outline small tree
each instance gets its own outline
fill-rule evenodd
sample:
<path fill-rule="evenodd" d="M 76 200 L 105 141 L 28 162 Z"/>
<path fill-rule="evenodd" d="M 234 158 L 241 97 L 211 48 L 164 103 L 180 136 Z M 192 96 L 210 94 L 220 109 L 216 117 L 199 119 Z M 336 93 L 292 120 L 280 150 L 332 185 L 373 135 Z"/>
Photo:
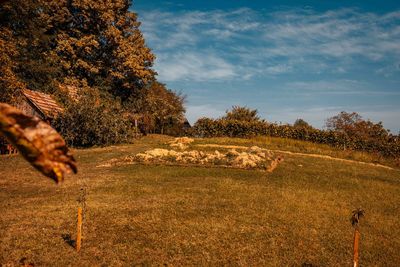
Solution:
<path fill-rule="evenodd" d="M 294 122 L 293 126 L 296 128 L 305 129 L 313 129 L 313 127 L 308 123 L 304 120 L 302 119 L 298 119 Z"/>
<path fill-rule="evenodd" d="M 141 114 L 142 120 L 142 129 L 146 129 L 146 132 L 157 132 L 163 134 L 165 133 L 165 129 L 170 128 L 183 124 L 184 120 L 184 115 L 185 109 L 184 104 L 185 100 L 185 96 L 169 89 L 164 84 L 154 81 L 141 91 L 138 96 L 132 99 L 126 104 L 126 108 L 137 114 Z"/>
<path fill-rule="evenodd" d="M 331 117 L 326 120 L 326 125 L 327 129 L 346 133 L 346 134 L 350 135 L 354 132 L 355 126 L 358 123 L 362 121 L 362 118 L 358 113 L 354 112 L 350 113 L 343 111 L 341 113 L 335 116 Z"/>
<path fill-rule="evenodd" d="M 369 120 L 364 120 L 357 112 L 349 113 L 343 111 L 337 115 L 327 119 L 326 123 L 326 127 L 330 130 L 332 130 L 344 133 L 348 136 L 354 138 L 365 140 L 374 140 L 379 141 L 385 139 L 389 137 L 389 131 L 384 128 L 382 122 L 374 123 Z"/>
<path fill-rule="evenodd" d="M 246 107 L 236 106 L 232 106 L 232 108 L 229 112 L 229 110 L 226 111 L 226 115 L 221 119 L 226 120 L 234 120 L 252 122 L 256 121 L 260 121 L 260 118 L 258 117 L 258 113 L 257 109 L 252 110 L 252 109 Z"/>

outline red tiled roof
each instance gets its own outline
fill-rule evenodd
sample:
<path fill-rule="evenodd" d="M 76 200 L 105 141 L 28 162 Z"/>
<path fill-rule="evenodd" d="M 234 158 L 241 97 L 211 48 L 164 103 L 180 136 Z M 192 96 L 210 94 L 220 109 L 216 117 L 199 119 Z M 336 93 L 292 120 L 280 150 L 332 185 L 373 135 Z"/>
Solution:
<path fill-rule="evenodd" d="M 49 117 L 53 117 L 59 113 L 63 112 L 63 110 L 51 96 L 47 94 L 39 92 L 26 89 L 25 90 L 24 88 L 23 93 L 35 107 L 39 109 L 43 114 Z"/>
<path fill-rule="evenodd" d="M 60 84 L 59 87 L 62 91 L 67 92 L 68 95 L 72 100 L 77 101 L 79 100 L 78 87 L 70 85 L 68 85 Z"/>

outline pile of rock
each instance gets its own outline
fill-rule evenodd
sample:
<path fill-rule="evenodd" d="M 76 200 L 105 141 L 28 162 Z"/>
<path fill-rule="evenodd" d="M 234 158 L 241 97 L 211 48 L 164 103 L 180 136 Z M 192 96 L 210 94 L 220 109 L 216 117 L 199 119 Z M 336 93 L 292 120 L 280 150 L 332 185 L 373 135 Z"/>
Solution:
<path fill-rule="evenodd" d="M 182 151 L 187 148 L 194 140 L 190 138 L 184 137 L 182 138 L 177 138 L 168 144 L 171 146 L 181 151 L 173 150 L 158 148 L 150 150 L 131 156 L 127 156 L 121 159 L 112 159 L 97 167 L 108 167 L 138 163 L 149 164 L 183 165 L 216 166 L 246 169 L 262 169 L 271 172 L 274 170 L 283 159 L 281 156 L 276 157 L 271 151 L 254 146 L 246 149 L 233 148 L 224 152 L 216 151 L 204 151 L 194 150 Z"/>
<path fill-rule="evenodd" d="M 128 159 L 132 161 L 146 163 L 173 163 L 186 164 L 205 165 L 226 166 L 247 169 L 254 169 L 258 168 L 267 170 L 274 161 L 272 152 L 263 150 L 261 148 L 253 146 L 246 151 L 238 152 L 236 149 L 232 149 L 226 152 L 220 152 L 217 150 L 213 152 L 206 152 L 195 150 L 178 152 L 180 151 L 161 149 L 155 149 L 140 153 Z"/>
<path fill-rule="evenodd" d="M 179 138 L 175 138 L 173 141 L 169 142 L 170 147 L 175 148 L 181 150 L 186 150 L 193 141 L 194 143 L 194 139 L 186 137 L 181 137 Z"/>

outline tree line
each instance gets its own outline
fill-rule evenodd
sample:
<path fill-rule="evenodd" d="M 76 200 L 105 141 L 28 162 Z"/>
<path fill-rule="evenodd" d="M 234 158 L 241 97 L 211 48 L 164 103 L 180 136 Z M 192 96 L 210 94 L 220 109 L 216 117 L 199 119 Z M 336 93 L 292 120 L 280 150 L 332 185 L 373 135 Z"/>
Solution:
<path fill-rule="evenodd" d="M 244 107 L 235 106 L 230 110 L 226 111 L 226 115 L 218 119 L 204 118 L 199 119 L 194 125 L 192 131 L 192 135 L 200 137 L 251 137 L 260 135 L 294 139 L 330 145 L 336 148 L 347 150 L 358 150 L 376 153 L 382 156 L 394 158 L 400 158 L 400 139 L 399 135 L 394 135 L 384 128 L 382 122 L 376 123 L 362 118 L 359 114 L 355 113 L 342 112 L 326 120 L 326 130 L 316 129 L 302 119 L 296 120 L 293 125 L 287 124 L 283 124 L 271 123 L 259 118 L 257 111 Z"/>
<path fill-rule="evenodd" d="M 19 1 L 8 1 L 0 6 L 0 102 L 15 104 L 22 100 L 22 89 L 27 88 L 51 94 L 65 107 L 65 112 L 54 121 L 54 125 L 64 136 L 69 143 L 78 146 L 102 145 L 129 141 L 135 130 L 134 121 L 138 121 L 140 129 L 145 132 L 166 132 L 177 127 L 181 127 L 184 117 L 184 96 L 169 89 L 163 84 L 158 82 L 153 67 L 155 56 L 145 42 L 137 16 L 131 9 L 132 0 L 108 0 L 104 1 L 86 0 L 21 0 Z M 72 98 L 66 88 L 72 87 L 77 88 L 78 98 Z"/>

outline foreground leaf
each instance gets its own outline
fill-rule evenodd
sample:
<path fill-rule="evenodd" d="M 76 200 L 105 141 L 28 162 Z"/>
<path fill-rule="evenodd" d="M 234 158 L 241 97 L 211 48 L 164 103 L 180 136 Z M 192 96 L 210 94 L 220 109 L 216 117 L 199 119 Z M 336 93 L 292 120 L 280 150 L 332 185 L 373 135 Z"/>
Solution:
<path fill-rule="evenodd" d="M 71 170 L 75 173 L 77 172 L 76 162 L 71 153 L 69 152 L 64 140 L 51 126 L 37 118 L 26 115 L 22 111 L 7 104 L 0 103 L 0 132 L 19 150 L 26 160 L 30 162 L 33 166 L 45 175 L 57 182 L 62 182 L 65 173 Z"/>

